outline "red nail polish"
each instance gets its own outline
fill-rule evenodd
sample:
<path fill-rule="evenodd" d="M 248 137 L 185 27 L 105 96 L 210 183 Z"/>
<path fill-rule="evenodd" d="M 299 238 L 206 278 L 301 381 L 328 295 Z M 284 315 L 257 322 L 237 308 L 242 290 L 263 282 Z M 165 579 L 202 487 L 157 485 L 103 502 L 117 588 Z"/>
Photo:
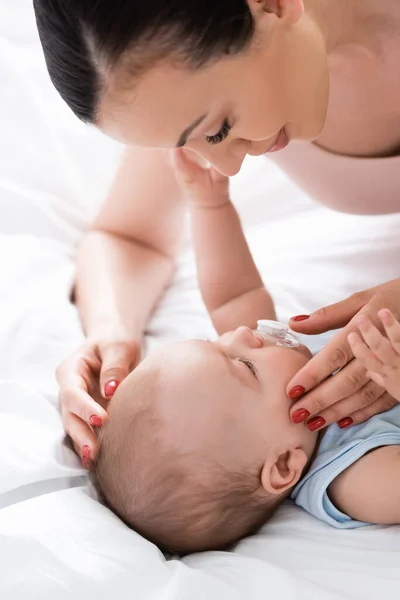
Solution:
<path fill-rule="evenodd" d="M 291 389 L 288 394 L 289 398 L 293 400 L 297 400 L 305 393 L 305 389 L 304 387 L 299 385 L 300 386 L 296 386 Z"/>
<path fill-rule="evenodd" d="M 351 426 L 354 422 L 352 418 L 348 417 L 349 418 L 340 419 L 342 420 L 338 421 L 338 426 L 340 429 L 344 429 Z"/>
<path fill-rule="evenodd" d="M 294 412 L 291 417 L 293 422 L 297 424 L 304 422 L 310 415 L 309 411 L 308 411 L 304 409 L 299 409 Z"/>
<path fill-rule="evenodd" d="M 111 381 L 105 385 L 105 396 L 108 398 L 113 396 L 117 389 L 119 385 L 119 382 L 115 381 Z"/>
<path fill-rule="evenodd" d="M 95 415 L 92 415 L 90 418 L 90 422 L 93 426 L 98 427 L 102 427 L 103 423 L 102 419 L 99 417 Z"/>
<path fill-rule="evenodd" d="M 91 455 L 91 450 L 89 446 L 85 445 L 82 449 L 83 455 L 85 457 L 88 459 L 90 459 Z"/>
<path fill-rule="evenodd" d="M 308 421 L 307 426 L 309 430 L 314 432 L 324 426 L 326 422 L 322 417 L 314 417 Z"/>
<path fill-rule="evenodd" d="M 88 470 L 89 468 L 89 462 L 87 457 L 85 456 L 83 456 L 82 459 L 82 464 L 84 468 Z"/>
<path fill-rule="evenodd" d="M 310 315 L 299 315 L 291 318 L 292 321 L 296 322 L 300 322 L 306 320 L 310 318 Z"/>

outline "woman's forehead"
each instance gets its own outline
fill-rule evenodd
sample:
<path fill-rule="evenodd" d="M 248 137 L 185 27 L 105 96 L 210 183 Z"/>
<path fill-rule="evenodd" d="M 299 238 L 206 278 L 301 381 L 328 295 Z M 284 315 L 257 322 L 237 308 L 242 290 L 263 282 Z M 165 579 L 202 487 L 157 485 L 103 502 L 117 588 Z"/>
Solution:
<path fill-rule="evenodd" d="M 196 71 L 166 65 L 155 67 L 141 77 L 140 82 L 135 86 L 133 78 L 131 89 L 126 81 L 122 86 L 120 77 L 111 77 L 109 85 L 100 105 L 98 126 L 109 136 L 128 145 L 133 145 L 163 148 L 171 148 L 176 146 L 183 132 L 192 124 L 209 113 L 213 113 L 226 103 L 226 99 L 232 97 L 232 78 L 225 81 L 223 65 L 217 65 Z"/>

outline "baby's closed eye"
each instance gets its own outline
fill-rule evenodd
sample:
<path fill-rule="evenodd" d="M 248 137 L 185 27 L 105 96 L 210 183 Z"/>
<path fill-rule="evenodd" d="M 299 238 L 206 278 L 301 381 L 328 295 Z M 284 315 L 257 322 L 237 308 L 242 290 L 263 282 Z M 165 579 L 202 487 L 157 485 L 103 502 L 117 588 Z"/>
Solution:
<path fill-rule="evenodd" d="M 254 364 L 250 360 L 242 358 L 237 359 L 248 367 L 248 368 L 252 373 L 256 379 L 258 379 L 258 375 L 257 377 L 258 372 Z"/>

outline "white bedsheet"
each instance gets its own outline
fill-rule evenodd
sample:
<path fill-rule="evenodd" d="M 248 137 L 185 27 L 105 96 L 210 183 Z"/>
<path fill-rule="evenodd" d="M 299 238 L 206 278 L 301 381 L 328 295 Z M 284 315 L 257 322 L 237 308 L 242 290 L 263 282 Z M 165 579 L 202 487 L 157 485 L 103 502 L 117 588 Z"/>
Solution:
<path fill-rule="evenodd" d="M 135 598 L 161 600 L 248 600 L 280 599 L 285 600 L 369 600 L 398 597 L 400 586 L 400 531 L 398 527 L 375 527 L 354 531 L 335 531 L 287 503 L 259 534 L 240 543 L 234 552 L 193 555 L 181 561 L 169 560 L 99 504 L 79 462 L 64 439 L 58 407 L 54 367 L 82 338 L 76 311 L 67 301 L 73 274 L 74 248 L 95 209 L 105 194 L 121 149 L 76 122 L 48 83 L 33 24 L 32 11 L 29 0 L 0 0 L 0 310 L 0 598 L 7 600 L 99 600 Z M 313 204 L 264 161 L 253 161 L 235 183 L 233 193 L 244 220 L 254 254 L 266 282 L 275 297 L 281 319 L 339 300 L 355 291 L 399 276 L 400 215 L 364 218 L 337 214 Z M 210 331 L 196 285 L 190 248 L 181 258 L 177 275 L 148 329 L 147 348 L 173 340 L 208 335 Z M 324 340 L 314 340 L 315 349 Z"/>

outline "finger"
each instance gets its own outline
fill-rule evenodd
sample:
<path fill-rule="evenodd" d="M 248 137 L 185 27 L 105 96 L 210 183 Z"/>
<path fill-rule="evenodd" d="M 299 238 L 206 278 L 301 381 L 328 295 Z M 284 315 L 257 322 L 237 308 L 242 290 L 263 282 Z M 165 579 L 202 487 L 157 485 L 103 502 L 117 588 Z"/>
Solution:
<path fill-rule="evenodd" d="M 385 331 L 387 336 L 391 343 L 395 352 L 400 356 L 400 324 L 389 309 L 383 309 L 377 313 L 382 322 Z"/>
<path fill-rule="evenodd" d="M 322 350 L 315 356 L 292 378 L 287 387 L 288 396 L 293 400 L 299 399 L 305 392 L 313 389 L 330 375 L 343 367 L 353 359 L 353 355 L 347 341 L 346 331 L 344 330 L 334 336 Z"/>
<path fill-rule="evenodd" d="M 380 397 L 386 393 L 384 389 L 372 381 L 369 381 L 355 393 L 348 397 L 330 406 L 325 410 L 321 411 L 317 416 L 307 422 L 307 426 L 312 430 L 317 430 L 344 419 L 355 411 L 364 409 L 377 401 Z M 311 428 L 313 424 L 319 425 L 315 429 Z M 318 422 L 317 419 L 321 419 L 325 422 Z"/>
<path fill-rule="evenodd" d="M 76 357 L 71 357 L 69 359 L 57 367 L 56 374 L 56 378 L 59 385 L 61 387 L 68 385 L 75 386 L 83 390 L 87 391 L 87 383 L 84 377 L 81 373 L 81 361 Z"/>
<path fill-rule="evenodd" d="M 101 394 L 106 398 L 110 398 L 113 394 L 119 385 L 129 374 L 137 364 L 139 359 L 139 351 L 136 344 L 120 343 L 110 344 L 103 348 L 99 348 L 102 361 L 102 365 L 100 375 L 100 386 Z"/>
<path fill-rule="evenodd" d="M 364 340 L 375 356 L 384 364 L 392 364 L 398 356 L 394 350 L 389 340 L 381 334 L 381 333 L 366 315 L 360 315 L 354 320 L 354 324 L 358 327 Z M 378 369 L 370 367 L 373 371 Z"/>
<path fill-rule="evenodd" d="M 380 372 L 383 365 L 381 361 L 377 359 L 375 355 L 362 339 L 358 333 L 353 332 L 348 335 L 348 341 L 351 349 L 354 355 L 363 367 L 367 370 L 371 370 L 375 372 Z"/>
<path fill-rule="evenodd" d="M 66 432 L 71 437 L 75 450 L 81 459 L 82 460 L 85 456 L 90 461 L 95 460 L 97 453 L 98 445 L 96 436 L 93 430 L 84 422 L 75 415 L 71 414 L 65 414 L 63 419 Z"/>
<path fill-rule="evenodd" d="M 364 422 L 373 416 L 384 412 L 394 407 L 398 402 L 391 396 L 386 392 L 378 399 L 378 400 L 370 405 L 355 412 L 349 415 L 353 422 L 353 424 L 358 424 Z"/>
<path fill-rule="evenodd" d="M 65 380 L 68 380 L 71 375 L 79 375 L 86 384 L 85 376 L 87 379 L 95 372 L 99 372 L 101 366 L 100 359 L 95 350 L 89 346 L 82 348 L 80 348 L 71 355 L 58 366 L 56 372 L 57 380 L 61 386 Z"/>
<path fill-rule="evenodd" d="M 385 385 L 385 383 L 383 377 L 379 374 L 375 372 L 369 371 L 366 372 L 367 376 L 378 385 L 383 388 L 387 387 Z"/>
<path fill-rule="evenodd" d="M 368 382 L 365 369 L 357 361 L 352 360 L 344 369 L 340 370 L 337 374 L 323 382 L 318 388 L 306 394 L 302 400 L 294 404 L 291 410 L 291 418 L 295 423 L 299 423 L 310 417 L 317 415 L 341 400 L 353 395 Z"/>
<path fill-rule="evenodd" d="M 294 317 L 290 320 L 290 328 L 301 333 L 308 334 L 319 334 L 327 331 L 341 328 L 346 326 L 349 322 L 365 305 L 369 299 L 369 295 L 365 292 L 361 292 L 351 296 L 343 301 L 324 307 L 308 315 L 301 315 Z"/>
<path fill-rule="evenodd" d="M 180 186 L 190 199 L 198 201 L 204 206 L 211 206 L 215 207 L 221 205 L 226 204 L 229 199 L 229 178 L 221 174 L 214 168 L 206 164 L 199 164 L 201 157 L 194 153 L 187 151 L 181 149 L 177 149 L 173 151 L 172 162 L 177 180 Z"/>
<path fill-rule="evenodd" d="M 204 169 L 198 164 L 189 158 L 187 154 L 182 149 L 178 148 L 171 151 L 171 162 L 179 183 L 185 186 L 191 186 L 198 182 L 199 178 L 204 176 Z"/>
<path fill-rule="evenodd" d="M 96 455 L 89 445 L 86 445 L 81 448 L 77 444 L 73 443 L 73 447 L 76 453 L 79 457 L 81 459 L 82 465 L 85 469 L 89 470 L 93 470 L 95 463 L 92 457 Z"/>
<path fill-rule="evenodd" d="M 221 173 L 215 168 L 211 166 L 210 171 L 210 175 L 212 180 L 217 184 L 222 184 L 229 183 L 229 178 Z"/>
<path fill-rule="evenodd" d="M 106 422 L 108 417 L 107 413 L 91 396 L 81 389 L 74 386 L 64 386 L 60 391 L 59 397 L 63 412 L 74 414 L 89 425 L 100 427 Z"/>

